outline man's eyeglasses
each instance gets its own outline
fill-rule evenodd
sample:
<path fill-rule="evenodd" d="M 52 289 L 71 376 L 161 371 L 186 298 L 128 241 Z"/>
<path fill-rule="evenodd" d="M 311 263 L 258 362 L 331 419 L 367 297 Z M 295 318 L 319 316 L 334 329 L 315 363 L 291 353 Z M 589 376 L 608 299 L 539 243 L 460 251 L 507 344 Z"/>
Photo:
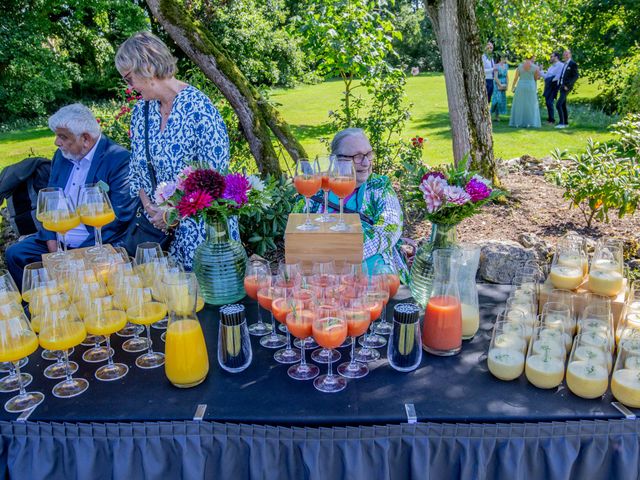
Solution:
<path fill-rule="evenodd" d="M 362 164 L 366 158 L 367 162 L 371 162 L 374 156 L 373 150 L 372 150 L 364 154 L 361 153 L 353 155 L 337 155 L 339 160 L 350 160 L 357 164 Z"/>

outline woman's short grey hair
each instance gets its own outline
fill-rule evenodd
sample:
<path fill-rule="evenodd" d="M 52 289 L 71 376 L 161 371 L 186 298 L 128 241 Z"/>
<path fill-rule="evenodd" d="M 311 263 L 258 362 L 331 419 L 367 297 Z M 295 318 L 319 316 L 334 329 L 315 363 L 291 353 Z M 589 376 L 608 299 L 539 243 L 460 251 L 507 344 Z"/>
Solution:
<path fill-rule="evenodd" d="M 131 73 L 147 78 L 154 78 L 163 79 L 173 77 L 176 72 L 176 59 L 171 53 L 167 46 L 156 36 L 151 33 L 146 31 L 142 31 L 134 34 L 121 45 L 118 50 L 115 57 L 115 65 L 120 74 Z"/>
<path fill-rule="evenodd" d="M 341 154 L 343 150 L 342 148 L 344 140 L 350 137 L 358 136 L 362 136 L 365 138 L 367 138 L 365 133 L 363 129 L 359 128 L 348 128 L 340 131 L 335 135 L 331 143 L 331 154 L 336 155 Z"/>
<path fill-rule="evenodd" d="M 84 133 L 88 134 L 93 138 L 98 138 L 101 133 L 101 128 L 91 110 L 82 104 L 76 103 L 61 108 L 48 119 L 48 124 L 50 129 L 55 132 L 59 128 L 65 128 L 72 132 L 75 136 L 79 136 Z"/>

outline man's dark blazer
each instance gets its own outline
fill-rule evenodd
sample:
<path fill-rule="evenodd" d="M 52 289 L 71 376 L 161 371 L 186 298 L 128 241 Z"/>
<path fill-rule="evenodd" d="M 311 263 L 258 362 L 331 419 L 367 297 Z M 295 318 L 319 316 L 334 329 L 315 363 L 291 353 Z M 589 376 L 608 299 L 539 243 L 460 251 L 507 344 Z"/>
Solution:
<path fill-rule="evenodd" d="M 138 206 L 139 198 L 130 196 L 129 179 L 129 163 L 130 155 L 127 150 L 107 137 L 103 134 L 96 148 L 85 183 L 93 183 L 104 182 L 109 188 L 108 194 L 116 215 L 116 220 L 102 228 L 102 236 L 104 243 L 117 243 L 123 237 L 127 227 L 133 217 Z M 72 171 L 73 163 L 62 155 L 61 151 L 57 150 L 53 157 L 50 177 L 48 186 L 64 188 Z M 36 237 L 44 241 L 55 239 L 55 233 L 40 228 Z M 89 235 L 80 247 L 92 246 L 94 242 L 94 227 L 86 226 Z"/>
<path fill-rule="evenodd" d="M 563 87 L 567 87 L 568 91 L 570 91 L 579 77 L 578 67 L 576 63 L 572 58 L 567 63 L 564 72 L 560 79 L 560 89 L 562 92 Z"/>

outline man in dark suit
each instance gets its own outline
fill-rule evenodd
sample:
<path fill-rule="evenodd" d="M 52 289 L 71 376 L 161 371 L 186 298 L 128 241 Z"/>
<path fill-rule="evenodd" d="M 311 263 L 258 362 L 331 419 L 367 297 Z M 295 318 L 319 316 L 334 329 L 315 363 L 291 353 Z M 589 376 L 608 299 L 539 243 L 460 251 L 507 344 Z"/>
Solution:
<path fill-rule="evenodd" d="M 560 94 L 556 103 L 556 107 L 559 115 L 559 123 L 555 128 L 568 128 L 568 123 L 567 96 L 572 89 L 579 76 L 578 67 L 575 61 L 572 60 L 571 50 L 566 49 L 563 54 L 563 59 L 565 64 L 562 70 L 559 81 L 559 90 Z"/>
<path fill-rule="evenodd" d="M 551 124 L 555 124 L 554 113 L 554 104 L 556 100 L 559 88 L 559 82 L 562 71 L 564 67 L 564 63 L 560 61 L 560 53 L 553 52 L 550 57 L 550 66 L 548 70 L 543 73 L 544 79 L 544 89 L 543 96 L 545 99 L 548 115 L 547 122 Z"/>
<path fill-rule="evenodd" d="M 55 134 L 55 144 L 58 148 L 53 158 L 48 186 L 62 188 L 74 204 L 77 202 L 80 189 L 84 184 L 97 183 L 107 191 L 116 215 L 116 220 L 102 228 L 102 236 L 104 243 L 115 243 L 122 238 L 137 208 L 137 200 L 131 197 L 129 191 L 129 152 L 125 149 L 101 133 L 100 127 L 92 113 L 85 105 L 73 104 L 62 108 L 49 118 L 49 126 Z M 30 263 L 40 261 L 42 254 L 57 251 L 56 233 L 40 229 L 37 233 L 11 246 L 6 252 L 6 261 L 9 271 L 19 286 L 22 282 L 23 268 Z M 67 244 L 69 248 L 79 248 L 94 245 L 94 228 L 82 224 L 66 233 Z"/>

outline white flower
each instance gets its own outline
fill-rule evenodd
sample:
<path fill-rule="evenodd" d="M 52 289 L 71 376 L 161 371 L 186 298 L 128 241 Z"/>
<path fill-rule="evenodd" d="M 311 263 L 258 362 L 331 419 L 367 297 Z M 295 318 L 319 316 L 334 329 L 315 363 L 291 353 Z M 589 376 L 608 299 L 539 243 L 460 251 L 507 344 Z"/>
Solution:
<path fill-rule="evenodd" d="M 418 67 L 413 67 L 412 66 L 411 73 L 413 76 L 417 76 L 418 75 L 420 71 Z"/>
<path fill-rule="evenodd" d="M 263 192 L 265 188 L 265 182 L 256 175 L 251 175 L 248 177 L 249 185 L 250 183 L 252 189 Z"/>

